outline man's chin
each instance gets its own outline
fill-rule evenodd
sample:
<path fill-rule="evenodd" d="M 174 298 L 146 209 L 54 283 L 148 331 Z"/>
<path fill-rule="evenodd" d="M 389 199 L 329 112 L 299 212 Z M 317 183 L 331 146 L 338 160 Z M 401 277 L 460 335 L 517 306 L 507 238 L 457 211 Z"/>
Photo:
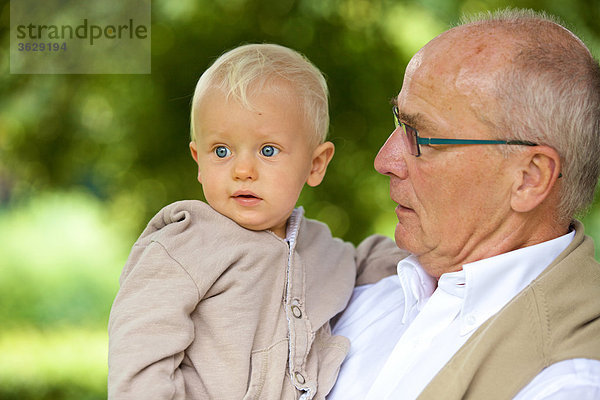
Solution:
<path fill-rule="evenodd" d="M 402 249 L 406 250 L 412 253 L 416 253 L 416 245 L 419 244 L 415 242 L 415 236 L 412 229 L 408 229 L 407 225 L 398 222 L 395 229 L 395 241 L 398 247 Z"/>
<path fill-rule="evenodd" d="M 433 250 L 432 243 L 432 237 L 427 237 L 419 220 L 415 218 L 402 218 L 396 225 L 394 237 L 396 244 L 399 248 L 407 251 L 417 256 L 429 253 Z"/>

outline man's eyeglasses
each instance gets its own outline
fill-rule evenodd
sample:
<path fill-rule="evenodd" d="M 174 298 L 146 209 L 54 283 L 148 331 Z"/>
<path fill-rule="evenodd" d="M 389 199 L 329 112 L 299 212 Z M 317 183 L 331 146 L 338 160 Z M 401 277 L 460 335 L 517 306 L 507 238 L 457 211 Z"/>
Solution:
<path fill-rule="evenodd" d="M 396 127 L 401 126 L 405 134 L 406 143 L 409 150 L 412 155 L 418 157 L 421 155 L 420 146 L 421 144 L 428 145 L 451 145 L 455 144 L 459 145 L 478 144 L 495 144 L 514 145 L 537 146 L 537 144 L 529 141 L 513 140 L 487 140 L 465 139 L 428 138 L 420 137 L 416 129 L 404 123 L 400 120 L 398 106 L 394 106 L 392 108 Z"/>

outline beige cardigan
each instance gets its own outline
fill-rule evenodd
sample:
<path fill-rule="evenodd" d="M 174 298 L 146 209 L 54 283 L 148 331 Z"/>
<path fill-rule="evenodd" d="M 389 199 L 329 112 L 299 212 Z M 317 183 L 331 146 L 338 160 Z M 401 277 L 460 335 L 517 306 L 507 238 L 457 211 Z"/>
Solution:
<path fill-rule="evenodd" d="M 109 399 L 213 399 L 217 400 L 262 399 L 323 399 L 335 382 L 339 368 L 349 348 L 348 339 L 330 334 L 329 320 L 345 308 L 356 283 L 374 282 L 394 273 L 397 261 L 405 256 L 390 239 L 379 236 L 370 237 L 356 249 L 350 244 L 332 237 L 326 225 L 304 218 L 296 211 L 288 224 L 289 244 L 269 231 L 247 231 L 200 201 L 184 201 L 169 205 L 154 217 L 133 247 L 120 279 L 120 288 L 111 311 L 109 323 Z"/>
<path fill-rule="evenodd" d="M 542 274 L 520 293 L 499 312 L 483 324 L 444 367 L 420 395 L 418 399 L 443 399 L 447 400 L 470 399 L 503 400 L 512 398 L 544 368 L 560 361 L 577 358 L 600 359 L 600 265 L 594 258 L 594 241 L 584 234 L 584 226 L 575 220 L 576 234 L 572 242 Z"/>

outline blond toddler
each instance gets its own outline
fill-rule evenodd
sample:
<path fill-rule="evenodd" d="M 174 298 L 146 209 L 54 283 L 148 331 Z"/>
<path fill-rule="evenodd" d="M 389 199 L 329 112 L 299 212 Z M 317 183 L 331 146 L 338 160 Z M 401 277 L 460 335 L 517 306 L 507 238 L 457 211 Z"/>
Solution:
<path fill-rule="evenodd" d="M 303 209 L 295 207 L 303 186 L 319 186 L 334 153 L 334 144 L 325 140 L 329 124 L 327 86 L 321 72 L 300 54 L 288 48 L 271 44 L 250 44 L 224 53 L 199 79 L 192 102 L 190 151 L 198 166 L 198 178 L 207 201 L 178 201 L 164 208 L 150 222 L 133 247 L 120 279 L 120 289 L 113 304 L 109 324 L 109 399 L 324 399 L 334 384 L 340 366 L 350 346 L 347 338 L 331 335 L 330 320 L 346 307 L 355 285 L 372 282 L 394 273 L 400 254 L 392 240 L 379 236 L 371 236 L 357 247 L 333 237 L 325 224 L 303 217 Z"/>

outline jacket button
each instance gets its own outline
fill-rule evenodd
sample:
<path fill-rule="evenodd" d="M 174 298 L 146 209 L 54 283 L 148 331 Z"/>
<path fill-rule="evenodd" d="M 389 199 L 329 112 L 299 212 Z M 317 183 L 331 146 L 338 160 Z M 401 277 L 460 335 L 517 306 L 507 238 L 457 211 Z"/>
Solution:
<path fill-rule="evenodd" d="M 295 372 L 295 377 L 298 383 L 303 384 L 305 383 L 305 379 L 301 373 L 299 372 Z"/>
<path fill-rule="evenodd" d="M 292 313 L 294 317 L 299 319 L 302 317 L 302 313 L 301 309 L 297 306 L 296 305 L 292 305 L 291 308 Z"/>

